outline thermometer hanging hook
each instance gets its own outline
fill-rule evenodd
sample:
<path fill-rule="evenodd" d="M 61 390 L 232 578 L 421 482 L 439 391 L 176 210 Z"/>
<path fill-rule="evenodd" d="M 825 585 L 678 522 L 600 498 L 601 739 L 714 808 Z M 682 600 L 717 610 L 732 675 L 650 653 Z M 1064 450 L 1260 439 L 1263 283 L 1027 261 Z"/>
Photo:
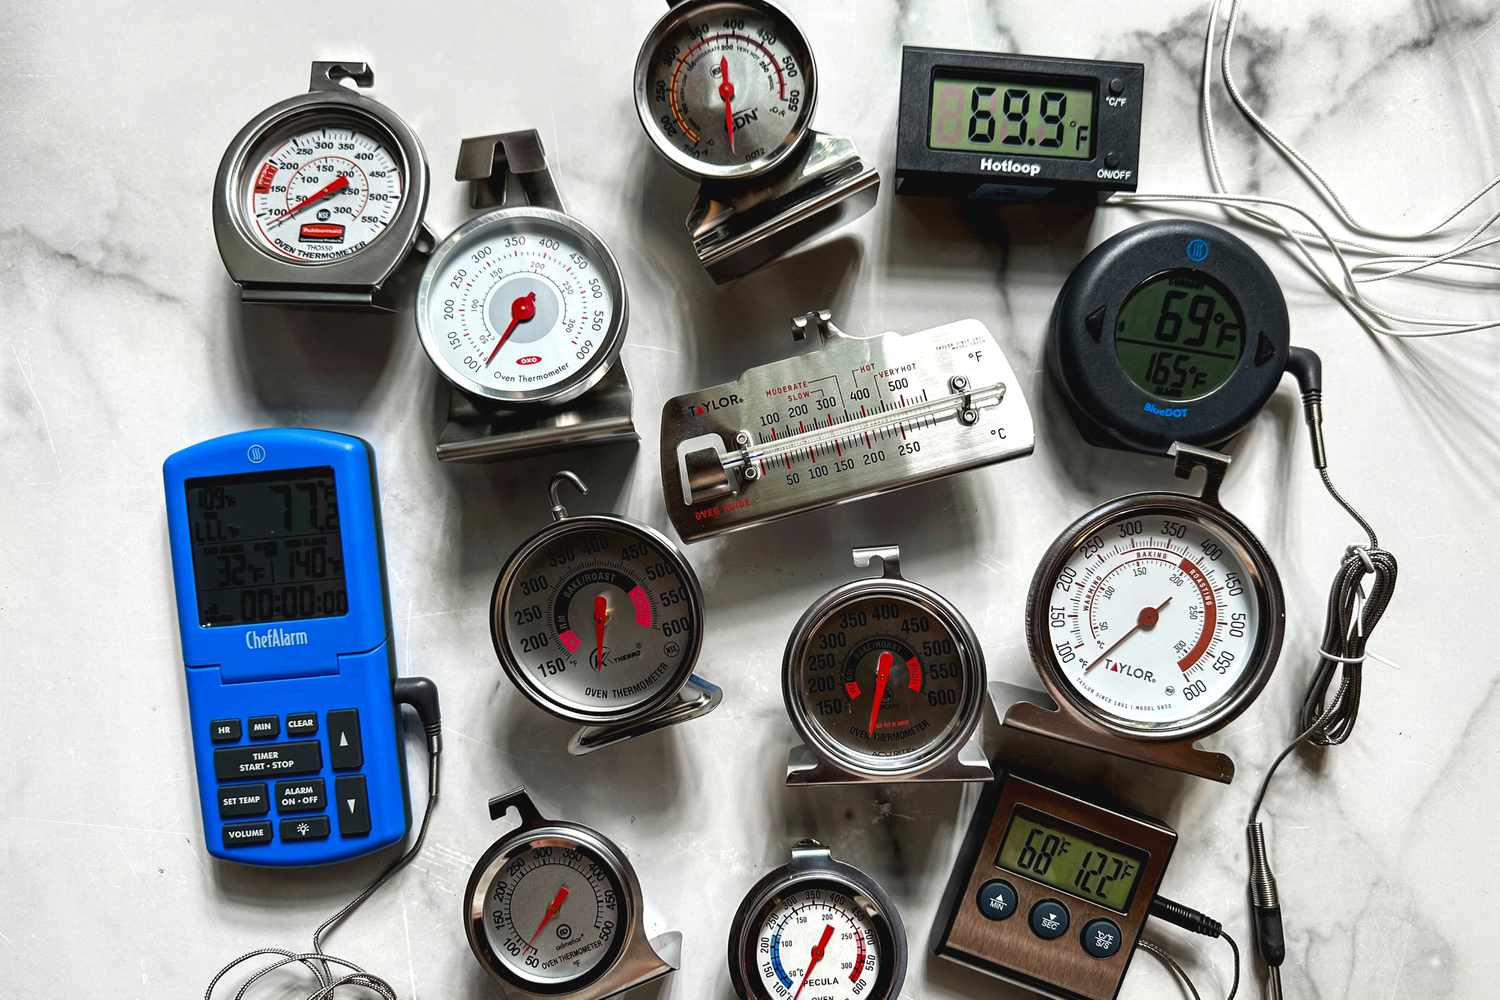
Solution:
<path fill-rule="evenodd" d="M 549 482 L 548 493 L 551 504 L 550 510 L 554 521 L 559 521 L 567 518 L 567 511 L 560 498 L 559 493 L 561 487 L 566 483 L 570 483 L 578 489 L 581 494 L 586 495 L 591 491 L 576 473 L 564 469 L 555 474 Z"/>
<path fill-rule="evenodd" d="M 852 551 L 853 564 L 858 568 L 868 568 L 872 561 L 878 560 L 881 565 L 882 573 L 885 578 L 901 579 L 900 562 L 900 546 L 891 545 L 887 546 L 856 547 Z"/>

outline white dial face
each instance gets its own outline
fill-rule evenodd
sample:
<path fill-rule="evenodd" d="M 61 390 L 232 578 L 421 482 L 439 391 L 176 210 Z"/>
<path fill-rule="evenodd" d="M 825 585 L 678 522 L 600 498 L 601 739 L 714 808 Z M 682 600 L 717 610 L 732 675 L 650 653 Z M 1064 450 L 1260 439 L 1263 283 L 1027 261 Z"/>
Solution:
<path fill-rule="evenodd" d="M 253 149 L 241 181 L 246 228 L 256 243 L 274 256 L 302 263 L 330 262 L 357 254 L 385 233 L 401 207 L 405 190 L 399 154 L 372 129 L 344 121 L 333 121 L 325 125 L 293 126 L 291 130 L 274 132 Z"/>
<path fill-rule="evenodd" d="M 798 890 L 775 899 L 760 921 L 756 939 L 755 977 L 762 996 L 781 1000 L 853 1000 L 872 997 L 872 988 L 880 977 L 883 959 L 874 925 L 865 908 L 843 889 L 817 887 Z"/>
<path fill-rule="evenodd" d="M 1238 691 L 1256 665 L 1252 654 L 1262 625 L 1254 575 L 1243 547 L 1218 527 L 1169 512 L 1127 513 L 1107 521 L 1079 540 L 1052 584 L 1048 604 L 1048 653 L 1068 684 L 1088 702 L 1121 725 L 1142 730 L 1176 726 L 1212 712 Z"/>
<path fill-rule="evenodd" d="M 419 331 L 425 348 L 439 371 L 462 389 L 492 398 L 513 400 L 555 393 L 583 379 L 608 360 L 617 312 L 616 271 L 594 248 L 566 225 L 529 210 L 517 210 L 478 224 L 438 251 L 424 280 L 419 303 Z"/>

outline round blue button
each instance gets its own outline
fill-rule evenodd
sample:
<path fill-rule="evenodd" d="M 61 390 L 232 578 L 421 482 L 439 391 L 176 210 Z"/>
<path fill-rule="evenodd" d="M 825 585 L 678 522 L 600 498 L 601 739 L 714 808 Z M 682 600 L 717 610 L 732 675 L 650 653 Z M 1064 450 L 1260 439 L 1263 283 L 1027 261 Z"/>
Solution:
<path fill-rule="evenodd" d="M 1098 959 L 1107 959 L 1118 953 L 1122 945 L 1122 934 L 1119 927 L 1111 920 L 1100 918 L 1091 921 L 1084 926 L 1081 941 L 1084 950 L 1090 955 Z"/>
<path fill-rule="evenodd" d="M 1043 900 L 1032 907 L 1029 917 L 1030 928 L 1037 936 L 1045 940 L 1052 940 L 1060 937 L 1067 932 L 1070 922 L 1070 916 L 1063 904 L 1055 900 Z"/>
<path fill-rule="evenodd" d="M 993 921 L 1002 921 L 1012 916 L 1017 906 L 1018 899 L 1014 886 L 1003 880 L 991 880 L 983 885 L 978 891 L 976 901 L 982 915 Z"/>
<path fill-rule="evenodd" d="M 1194 263 L 1200 263 L 1207 259 L 1210 254 L 1210 244 L 1202 238 L 1194 238 L 1187 243 L 1185 252 L 1188 259 Z"/>

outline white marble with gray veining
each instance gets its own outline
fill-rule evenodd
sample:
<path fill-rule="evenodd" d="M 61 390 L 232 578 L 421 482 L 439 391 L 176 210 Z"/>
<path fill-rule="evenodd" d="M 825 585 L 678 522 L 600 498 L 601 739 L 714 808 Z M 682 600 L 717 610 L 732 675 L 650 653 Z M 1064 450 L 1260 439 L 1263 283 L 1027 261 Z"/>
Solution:
<path fill-rule="evenodd" d="M 630 69 L 656 0 L 314 5 L 249 9 L 208 3 L 8 2 L 0 17 L 0 721 L 0 998 L 195 996 L 222 961 L 259 943 L 304 947 L 314 925 L 376 870 L 376 860 L 311 874 L 252 871 L 211 861 L 201 848 L 162 508 L 160 460 L 193 440 L 261 424 L 309 424 L 360 433 L 378 448 L 399 665 L 439 680 L 446 712 L 445 790 L 425 853 L 332 940 L 332 949 L 388 976 L 405 997 L 489 996 L 460 932 L 460 895 L 472 861 L 493 838 L 485 797 L 524 782 L 546 810 L 597 826 L 626 846 L 646 886 L 649 929 L 685 931 L 685 968 L 648 997 L 726 999 L 726 927 L 743 891 L 801 836 L 816 834 L 885 883 L 905 913 L 914 954 L 904 996 L 926 1000 L 1022 994 L 925 957 L 927 935 L 975 790 L 785 790 L 780 783 L 790 732 L 776 676 L 784 635 L 809 600 L 848 576 L 851 545 L 900 542 L 909 575 L 957 598 L 985 643 L 993 677 L 1029 681 L 1020 617 L 1034 562 L 1060 527 L 1101 498 L 1168 481 L 1163 467 L 1084 446 L 1040 368 L 1042 326 L 1060 281 L 1085 248 L 1139 218 L 1129 210 L 980 212 L 891 196 L 897 79 L 902 42 L 1147 62 L 1143 192 L 1206 188 L 1194 111 L 1204 5 L 1197 1 L 788 0 L 817 48 L 823 73 L 819 127 L 852 136 L 888 182 L 875 210 L 805 258 L 718 289 L 696 268 L 680 227 L 691 190 L 648 146 L 630 102 Z M 417 128 L 434 162 L 429 224 L 444 233 L 466 216 L 450 167 L 462 135 L 538 127 L 572 210 L 598 228 L 620 256 L 634 304 L 625 360 L 636 383 L 642 446 L 567 458 L 595 487 L 594 501 L 666 528 L 654 462 L 660 401 L 783 353 L 786 316 L 825 305 L 852 331 L 907 330 L 974 315 L 997 333 L 1039 420 L 1035 456 L 924 488 L 691 547 L 708 592 L 711 633 L 701 669 L 727 689 L 717 714 L 624 750 L 573 760 L 563 750 L 567 730 L 524 704 L 495 666 L 484 612 L 499 561 L 546 516 L 541 491 L 558 458 L 485 468 L 442 468 L 431 456 L 438 390 L 406 312 L 385 320 L 242 310 L 220 263 L 209 226 L 210 183 L 224 144 L 252 113 L 302 88 L 312 58 L 365 58 L 377 69 L 377 94 Z M 1497 986 L 1495 834 L 1500 723 L 1490 531 L 1500 528 L 1500 343 L 1493 334 L 1443 344 L 1375 344 L 1264 241 L 1258 243 L 1287 285 L 1296 339 L 1323 352 L 1334 472 L 1403 561 L 1398 599 L 1376 641 L 1357 740 L 1319 759 L 1294 759 L 1268 803 L 1290 935 L 1289 996 L 1322 1000 L 1494 997 Z M 1392 225 L 1426 224 L 1490 176 L 1500 140 L 1491 70 L 1500 58 L 1500 3 L 1387 0 L 1351 3 L 1250 2 L 1238 55 L 1247 94 L 1367 214 Z M 1278 557 L 1292 610 L 1283 665 L 1257 706 L 1213 742 L 1240 761 L 1234 786 L 1134 773 L 1118 791 L 1183 832 L 1165 890 L 1220 917 L 1247 943 L 1241 826 L 1260 771 L 1290 733 L 1336 556 L 1355 535 L 1312 474 L 1293 392 L 1287 386 L 1236 447 L 1226 497 Z M 1287 170 L 1233 122 L 1223 131 L 1230 181 L 1249 190 L 1294 192 Z M 1157 929 L 1210 998 L 1229 985 L 1223 945 Z M 1142 957 L 1121 995 L 1129 1000 L 1176 996 L 1163 970 Z M 1494 313 L 1497 295 L 1437 304 Z"/>

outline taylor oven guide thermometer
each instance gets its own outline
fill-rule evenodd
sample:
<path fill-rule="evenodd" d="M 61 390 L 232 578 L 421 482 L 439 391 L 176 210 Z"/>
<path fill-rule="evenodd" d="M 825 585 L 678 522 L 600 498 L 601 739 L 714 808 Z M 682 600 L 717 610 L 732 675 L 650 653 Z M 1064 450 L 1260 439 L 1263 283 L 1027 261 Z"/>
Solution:
<path fill-rule="evenodd" d="M 826 310 L 793 318 L 793 338 L 801 342 L 811 326 L 819 334 L 817 349 L 746 371 L 738 380 L 669 399 L 662 409 L 660 458 L 664 498 L 673 525 L 686 543 L 817 508 L 853 501 L 1031 453 L 1035 444 L 1032 418 L 1014 372 L 987 327 L 971 318 L 912 333 L 856 337 L 837 329 Z"/>

